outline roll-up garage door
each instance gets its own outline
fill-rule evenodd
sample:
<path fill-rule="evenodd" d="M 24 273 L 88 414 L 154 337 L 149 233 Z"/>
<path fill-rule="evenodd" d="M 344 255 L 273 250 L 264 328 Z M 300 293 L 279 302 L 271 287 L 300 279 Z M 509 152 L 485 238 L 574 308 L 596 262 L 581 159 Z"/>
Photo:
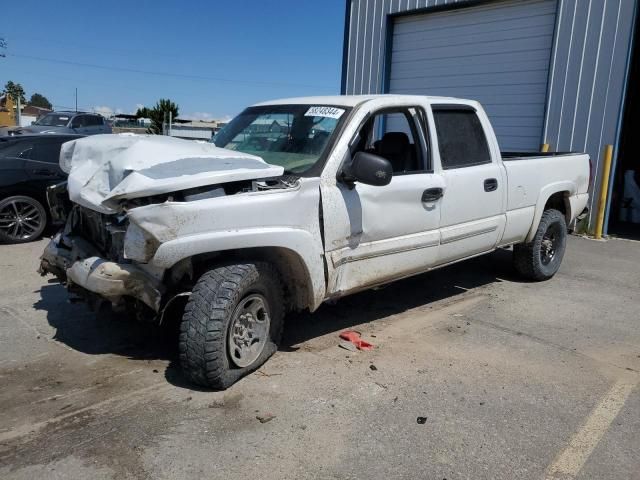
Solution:
<path fill-rule="evenodd" d="M 483 104 L 494 126 L 502 150 L 518 151 L 539 149 L 544 119 L 549 65 L 554 31 L 556 8 L 556 0 L 518 0 L 432 13 L 399 17 L 394 21 L 389 86 L 390 93 L 400 93 L 459 97 L 478 100 Z"/>

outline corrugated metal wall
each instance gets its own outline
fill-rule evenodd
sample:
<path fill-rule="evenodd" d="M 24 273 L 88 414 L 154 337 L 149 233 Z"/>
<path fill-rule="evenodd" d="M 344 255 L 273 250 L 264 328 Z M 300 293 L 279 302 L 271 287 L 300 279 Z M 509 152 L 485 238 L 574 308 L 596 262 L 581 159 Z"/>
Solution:
<path fill-rule="evenodd" d="M 388 92 L 472 98 L 481 102 L 490 118 L 502 151 L 526 151 L 539 149 L 544 123 L 548 77 L 556 20 L 557 0 L 511 0 L 466 8 L 455 9 L 432 13 L 402 16 L 394 21 L 391 61 Z"/>
<path fill-rule="evenodd" d="M 595 173 L 594 178 L 596 194 L 592 195 L 590 226 L 595 218 L 595 199 L 601 183 L 601 159 L 604 145 L 617 143 L 635 10 L 637 0 L 558 0 L 557 15 L 549 80 L 548 94 L 542 143 L 550 143 L 553 150 L 575 150 L 586 151 L 591 155 Z M 349 15 L 348 31 L 346 37 L 343 79 L 343 94 L 383 93 L 387 87 L 385 56 L 388 46 L 389 15 L 414 12 L 428 13 L 427 8 L 437 9 L 449 6 L 463 6 L 483 3 L 472 0 L 347 0 Z"/>

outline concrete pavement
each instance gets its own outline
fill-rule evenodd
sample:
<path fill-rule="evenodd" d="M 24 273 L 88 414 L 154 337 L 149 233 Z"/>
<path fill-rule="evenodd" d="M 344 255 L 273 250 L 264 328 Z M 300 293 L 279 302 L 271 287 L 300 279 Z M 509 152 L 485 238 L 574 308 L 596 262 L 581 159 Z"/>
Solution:
<path fill-rule="evenodd" d="M 0 247 L 0 477 L 4 479 L 58 478 L 71 479 L 295 478 L 556 479 L 640 479 L 640 262 L 640 243 L 621 240 L 597 242 L 571 236 L 563 267 L 555 278 L 545 283 L 523 283 L 511 271 L 509 251 L 496 253 L 323 306 L 317 313 L 288 318 L 284 346 L 264 367 L 225 392 L 204 392 L 185 383 L 179 372 L 172 333 L 105 314 L 96 317 L 82 305 L 68 304 L 63 287 L 34 273 L 44 243 Z M 353 353 L 338 348 L 338 332 L 353 327 L 377 347 L 374 351 Z M 265 424 L 255 418 L 275 416 Z"/>

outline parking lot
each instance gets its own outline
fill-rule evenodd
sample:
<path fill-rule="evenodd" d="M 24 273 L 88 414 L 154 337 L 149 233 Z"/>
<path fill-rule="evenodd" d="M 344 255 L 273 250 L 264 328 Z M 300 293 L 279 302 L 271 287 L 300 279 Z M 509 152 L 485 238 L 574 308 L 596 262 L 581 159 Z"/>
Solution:
<path fill-rule="evenodd" d="M 195 389 L 182 380 L 170 331 L 129 322 L 104 312 L 96 317 L 82 304 L 68 304 L 64 287 L 35 273 L 44 242 L 0 247 L 0 406 L 0 477 L 4 479 L 58 478 L 62 479 L 311 478 L 539 479 L 543 478 L 640 479 L 640 293 L 640 243 L 622 240 L 596 242 L 571 236 L 563 267 L 550 282 L 522 284 L 510 269 L 510 252 L 500 252 L 325 305 L 316 314 L 289 317 L 282 349 L 258 371 L 222 393 Z M 338 332 L 353 327 L 377 347 L 373 351 L 355 353 L 339 348 Z"/>

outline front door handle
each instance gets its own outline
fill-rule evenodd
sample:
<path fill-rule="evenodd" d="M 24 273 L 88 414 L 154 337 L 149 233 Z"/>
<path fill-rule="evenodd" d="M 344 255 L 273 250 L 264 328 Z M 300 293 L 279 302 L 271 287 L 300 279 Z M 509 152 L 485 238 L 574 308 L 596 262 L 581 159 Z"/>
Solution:
<path fill-rule="evenodd" d="M 439 187 L 434 187 L 436 188 L 431 188 L 424 190 L 421 200 L 423 202 L 431 202 L 436 201 L 442 197 L 443 195 L 443 189 Z"/>
<path fill-rule="evenodd" d="M 497 190 L 498 186 L 498 180 L 494 178 L 484 179 L 484 191 L 487 192 L 491 192 Z"/>

